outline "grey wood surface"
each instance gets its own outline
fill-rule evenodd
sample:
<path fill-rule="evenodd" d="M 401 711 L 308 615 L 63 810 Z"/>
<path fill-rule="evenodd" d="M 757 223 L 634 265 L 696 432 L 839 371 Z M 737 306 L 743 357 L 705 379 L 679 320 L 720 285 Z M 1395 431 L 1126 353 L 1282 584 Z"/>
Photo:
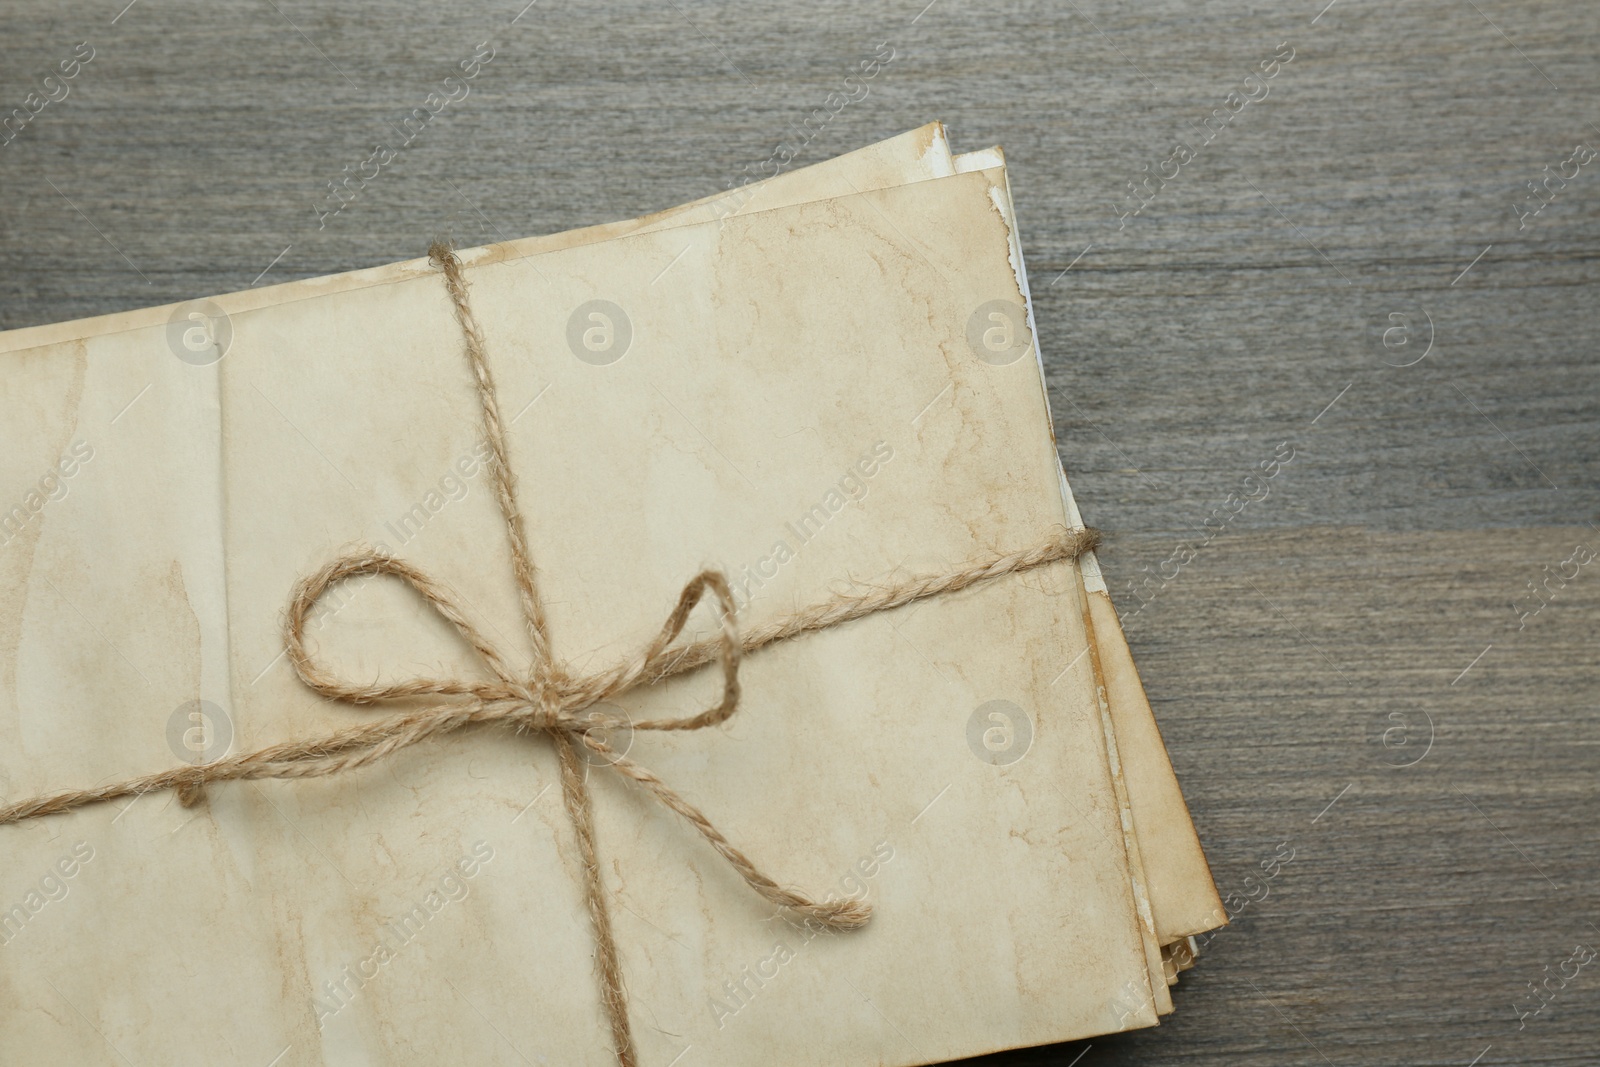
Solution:
<path fill-rule="evenodd" d="M 1585 968 L 1524 1024 L 1513 1006 L 1583 944 L 1600 945 L 1595 773 L 1600 767 L 1600 567 L 1584 567 L 1536 614 L 1520 620 L 1514 603 L 1583 545 L 1600 550 L 1600 366 L 1596 366 L 1600 159 L 1549 185 L 1556 198 L 1520 229 L 1516 208 L 1582 144 L 1600 148 L 1600 8 L 1580 2 L 1152 2 L 801 4 L 344 3 L 0 0 L 0 109 L 11 110 L 83 40 L 95 57 L 0 155 L 0 328 L 29 325 L 410 258 L 436 233 L 473 243 L 632 216 L 724 188 L 769 155 L 880 41 L 896 58 L 801 152 L 806 164 L 941 117 L 962 149 L 1005 144 L 1032 273 L 1062 454 L 1087 517 L 1110 534 L 1104 564 L 1219 885 L 1229 893 L 1284 841 L 1296 856 L 1181 980 L 1175 1016 L 1157 1030 L 983 1059 L 996 1065 L 1589 1064 L 1600 1062 L 1600 966 Z M 324 230 L 313 213 L 326 181 L 359 164 L 480 40 L 497 49 L 466 99 L 452 106 Z M 1127 182 L 1153 172 L 1285 41 L 1295 56 L 1140 213 L 1118 222 Z M 1207 544 L 1204 523 L 1282 441 L 1296 457 Z M 1172 552 L 1187 543 L 1197 552 L 1172 578 Z"/>

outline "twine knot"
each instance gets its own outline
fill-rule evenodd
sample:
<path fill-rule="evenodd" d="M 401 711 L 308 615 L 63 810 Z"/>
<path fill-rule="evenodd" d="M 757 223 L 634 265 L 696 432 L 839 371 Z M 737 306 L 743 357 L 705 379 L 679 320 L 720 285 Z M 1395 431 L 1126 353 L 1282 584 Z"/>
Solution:
<path fill-rule="evenodd" d="M 535 673 L 517 692 L 516 712 L 509 717 L 520 727 L 531 732 L 566 730 L 570 732 L 581 732 L 580 716 L 566 708 L 566 696 L 558 683 L 547 675 Z"/>
<path fill-rule="evenodd" d="M 576 676 L 553 658 L 536 592 L 528 589 L 525 620 L 535 652 L 534 664 L 524 677 L 513 671 L 506 657 L 464 613 L 444 587 L 404 560 L 368 548 L 339 558 L 299 582 L 290 600 L 285 629 L 286 654 L 303 683 L 326 698 L 362 705 L 433 696 L 466 697 L 389 718 L 344 734 L 338 744 L 314 744 L 274 752 L 283 776 L 324 775 L 364 765 L 423 740 L 475 724 L 500 723 L 550 736 L 557 749 L 564 797 L 583 861 L 586 901 L 596 935 L 603 996 L 620 1064 L 634 1064 L 620 970 L 599 872 L 581 745 L 691 824 L 757 893 L 769 902 L 835 929 L 857 929 L 869 921 L 871 906 L 859 901 L 816 901 L 767 877 L 695 807 L 651 772 L 612 747 L 603 737 L 607 730 L 697 730 L 723 723 L 737 710 L 741 690 L 738 673 L 743 650 L 732 592 L 721 573 L 706 570 L 687 583 L 657 636 L 627 660 L 595 675 Z M 379 575 L 388 575 L 409 584 L 476 652 L 494 677 L 484 680 L 421 677 L 392 682 L 351 683 L 318 662 L 306 646 L 306 627 L 318 603 L 339 583 Z M 697 715 L 634 722 L 594 705 L 714 660 L 722 665 L 722 700 Z M 172 783 L 184 797 L 206 780 L 249 776 L 253 756 L 229 758 L 183 772 Z M 708 593 L 716 600 L 719 633 L 712 642 L 674 646 L 695 608 Z M 535 573 L 522 552 L 521 520 L 512 503 L 503 505 L 518 575 Z M 499 463 L 503 448 L 491 446 L 489 466 L 510 500 L 514 483 Z"/>

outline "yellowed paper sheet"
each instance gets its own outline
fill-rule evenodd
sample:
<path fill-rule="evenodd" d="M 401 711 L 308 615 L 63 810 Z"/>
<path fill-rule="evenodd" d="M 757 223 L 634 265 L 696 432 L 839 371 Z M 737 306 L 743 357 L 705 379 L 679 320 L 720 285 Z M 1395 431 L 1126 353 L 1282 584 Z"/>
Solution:
<path fill-rule="evenodd" d="M 661 228 L 688 220 L 717 218 L 762 207 L 838 195 L 848 189 L 872 188 L 947 175 L 957 169 L 974 169 L 974 161 L 984 161 L 986 153 L 970 153 L 952 162 L 942 127 L 936 123 L 822 164 L 645 218 L 515 243 L 517 247 L 498 250 L 499 254 L 518 255 L 593 241 L 626 233 Z M 265 290 L 269 294 L 291 294 L 311 284 L 330 292 L 364 283 L 369 272 L 360 272 Z M 81 324 L 62 324 L 37 330 L 17 331 L 1 339 L 17 344 L 74 329 Z M 1174 910 L 1171 904 L 1164 905 L 1159 890 L 1176 881 L 1156 871 L 1145 912 L 1153 904 L 1158 914 Z M 87 321 L 98 328 L 140 317 L 149 322 L 157 317 L 149 310 Z M 1146 896 L 1145 876 L 1141 868 L 1141 850 L 1133 848 L 1135 891 L 1142 901 Z M 1136 750 L 1122 762 L 1136 772 L 1145 755 Z M 1153 757 L 1165 768 L 1166 756 L 1161 751 Z M 1170 1009 L 1158 992 L 1158 1006 L 1163 1012 Z M 1108 696 L 1114 705 L 1117 692 L 1108 686 Z M 1000 163 L 1000 153 L 992 150 L 988 155 Z M 1188 827 L 1186 811 L 1180 831 Z M 1132 788 L 1123 791 L 1125 803 Z M 1130 845 L 1135 835 L 1129 826 Z M 1125 642 L 1120 653 L 1126 659 Z"/>
<path fill-rule="evenodd" d="M 1094 553 L 1081 559 L 1081 573 L 1091 610 L 1097 666 L 1112 719 L 1115 743 L 1122 755 L 1123 779 L 1134 822 L 1157 938 L 1164 946 L 1225 923 L 1225 914 L 1191 818 Z M 954 156 L 957 173 L 1004 166 L 1004 152 L 997 147 Z M 1007 179 L 1002 210 L 1011 226 L 1019 283 L 1026 294 L 1028 282 Z M 1063 469 L 1062 487 L 1074 524 L 1083 524 Z M 1029 323 L 1033 322 L 1029 295 Z"/>
<path fill-rule="evenodd" d="M 963 349 L 969 315 L 989 299 L 1020 300 L 992 198 L 1002 176 L 976 173 L 518 259 L 481 255 L 469 269 L 499 380 L 559 653 L 584 667 L 607 664 L 656 630 L 680 583 L 706 563 L 772 573 L 749 608 L 752 623 L 823 596 L 842 577 L 941 569 L 986 549 L 1030 544 L 1067 519 L 1035 361 L 993 365 Z M 1050 680 L 1087 646 L 1076 572 L 1063 566 L 952 596 L 904 621 L 880 616 L 750 657 L 740 718 L 712 735 L 637 737 L 633 754 L 695 799 L 751 854 L 801 886 L 865 885 L 880 914 L 861 934 L 804 939 L 772 915 L 670 816 L 597 771 L 597 818 L 644 1062 L 916 1063 L 1154 1023 L 1145 957 L 1114 795 L 1093 688 Z M 174 359 L 163 323 L 13 354 L 3 402 L 30 447 L 2 460 L 5 491 L 22 491 L 81 441 L 103 440 L 5 554 L 3 769 L 11 796 L 168 765 L 173 712 L 201 696 L 228 707 L 238 749 L 340 724 L 361 713 L 313 700 L 278 660 L 278 614 L 291 583 L 356 539 L 379 540 L 399 516 L 428 515 L 389 546 L 460 590 L 468 609 L 514 650 L 518 626 L 499 519 L 467 473 L 477 431 L 459 340 L 437 277 L 414 263 L 369 274 L 366 285 L 270 306 L 227 296 L 231 351 L 207 368 Z M 221 787 L 195 812 L 158 797 L 8 829 L 8 854 L 51 879 L 63 857 L 91 856 L 4 947 L 15 1018 L 2 1039 L 22 1060 L 357 1063 L 419 1055 L 473 1062 L 607 1063 L 588 938 L 549 752 L 540 740 L 487 733 L 440 742 L 343 779 Z M 440 625 L 390 587 L 370 582 L 332 612 L 318 634 L 324 655 L 358 678 L 472 665 Z M 568 341 L 571 313 L 593 298 L 627 309 L 629 344 L 614 362 L 583 358 Z M 1031 736 L 1020 760 L 998 764 L 971 740 L 975 714 L 1002 699 Z M 630 713 L 685 711 L 709 698 L 708 678 L 629 697 Z M 915 419 L 942 381 L 954 386 L 948 419 Z M 752 300 L 751 283 L 776 267 L 791 284 Z"/>
<path fill-rule="evenodd" d="M 1000 152 L 970 153 L 952 162 L 941 125 L 936 123 L 822 164 L 645 218 L 518 243 L 512 254 L 567 246 L 626 233 L 665 227 L 685 220 L 718 218 L 759 207 L 836 195 L 847 189 L 870 188 L 946 175 L 957 169 L 974 169 L 977 162 L 1001 162 Z M 1180 908 L 1162 896 L 1176 896 L 1182 887 L 1181 877 L 1153 869 L 1148 896 L 1157 916 L 1171 915 Z M 1153 760 L 1158 767 L 1168 767 L 1164 751 L 1147 757 L 1136 748 L 1123 760 L 1135 782 L 1124 794 L 1151 793 L 1163 783 L 1145 784 L 1138 771 Z M 272 294 L 295 291 L 296 287 L 320 284 L 328 291 L 363 283 L 366 271 L 263 291 Z M 62 324 L 35 330 L 17 331 L 0 339 L 19 344 L 70 331 L 81 324 Z M 87 320 L 97 327 L 143 317 L 147 322 L 155 317 L 150 310 Z M 1143 898 L 1145 875 L 1137 867 L 1153 862 L 1134 849 L 1136 892 Z M 1194 838 L 1184 810 L 1182 824 L 1167 835 Z M 1119 703 L 1117 686 L 1106 686 L 1111 705 Z M 1154 827 L 1147 802 L 1144 823 Z M 1203 890 L 1215 897 L 1207 877 Z M 1119 650 L 1122 659 L 1127 660 L 1124 642 Z M 1182 802 L 1173 781 L 1169 789 Z"/>
<path fill-rule="evenodd" d="M 937 122 L 820 164 L 639 219 L 607 224 L 496 247 L 490 255 L 515 257 L 694 222 L 725 218 L 736 214 L 950 175 L 958 169 L 980 170 L 979 162 L 1004 163 L 998 149 L 952 159 L 942 124 Z M 0 345 L 23 347 L 168 319 L 172 308 L 146 309 L 0 335 Z M 364 271 L 263 289 L 252 295 L 261 302 L 303 298 L 309 286 L 327 294 L 371 283 L 375 273 Z M 1136 896 L 1146 897 L 1140 849 L 1133 849 Z M 1150 923 L 1151 937 L 1160 942 L 1156 925 Z M 1163 885 L 1174 883 L 1175 878 L 1154 880 Z M 1145 758 L 1135 750 L 1134 763 Z M 1161 900 L 1150 901 L 1161 912 Z M 1007 218 L 1012 218 L 1007 197 Z M 1020 266 L 1020 245 L 1015 266 Z"/>

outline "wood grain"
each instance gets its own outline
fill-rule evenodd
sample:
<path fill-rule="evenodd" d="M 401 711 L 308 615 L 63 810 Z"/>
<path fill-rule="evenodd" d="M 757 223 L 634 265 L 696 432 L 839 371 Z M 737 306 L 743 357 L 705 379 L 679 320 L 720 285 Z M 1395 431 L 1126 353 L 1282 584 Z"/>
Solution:
<path fill-rule="evenodd" d="M 723 188 L 767 157 L 880 41 L 897 56 L 798 156 L 808 163 L 941 117 L 961 149 L 1005 144 L 1030 264 L 1061 450 L 1087 518 L 1112 534 L 1103 562 L 1125 612 L 1157 587 L 1175 548 L 1204 541 L 1203 524 L 1282 441 L 1296 457 L 1126 624 L 1220 886 L 1235 893 L 1281 842 L 1296 856 L 1181 980 L 1173 1019 L 1149 1032 L 987 1058 L 993 1064 L 1577 1064 L 1597 1061 L 1600 968 L 1585 970 L 1521 1029 L 1512 1003 L 1581 942 L 1600 943 L 1595 813 L 1600 752 L 1600 571 L 1587 567 L 1521 628 L 1512 602 L 1582 543 L 1600 548 L 1599 161 L 1584 168 L 1521 230 L 1514 208 L 1582 142 L 1599 148 L 1600 8 L 1568 2 L 1129 3 L 639 4 L 189 3 L 0 3 L 0 108 L 10 110 L 81 40 L 96 56 L 0 157 L 0 327 L 30 325 L 413 257 L 437 234 L 472 244 L 636 215 Z M 359 162 L 483 39 L 497 49 L 473 87 L 323 230 L 313 213 L 326 181 Z M 1134 219 L 1115 218 L 1128 181 L 1151 172 L 1285 42 L 1295 57 Z"/>

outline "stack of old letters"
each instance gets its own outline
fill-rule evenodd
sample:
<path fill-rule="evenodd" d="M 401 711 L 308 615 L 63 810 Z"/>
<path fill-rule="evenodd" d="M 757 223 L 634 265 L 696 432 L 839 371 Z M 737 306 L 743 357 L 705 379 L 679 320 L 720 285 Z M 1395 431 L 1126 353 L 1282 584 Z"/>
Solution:
<path fill-rule="evenodd" d="M 1199 935 L 1224 919 L 1205 860 L 1057 453 L 1006 164 L 999 148 L 955 154 L 937 123 L 843 156 L 637 220 L 0 336 L 0 494 L 0 766 L 6 1063 L 189 1063 L 922 1064 L 1158 1024 Z"/>

